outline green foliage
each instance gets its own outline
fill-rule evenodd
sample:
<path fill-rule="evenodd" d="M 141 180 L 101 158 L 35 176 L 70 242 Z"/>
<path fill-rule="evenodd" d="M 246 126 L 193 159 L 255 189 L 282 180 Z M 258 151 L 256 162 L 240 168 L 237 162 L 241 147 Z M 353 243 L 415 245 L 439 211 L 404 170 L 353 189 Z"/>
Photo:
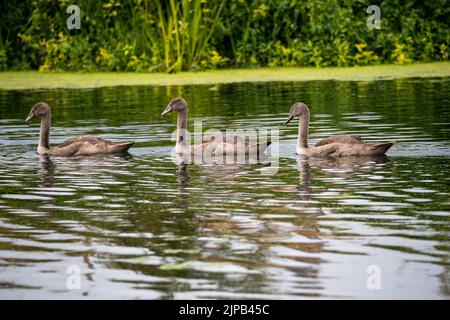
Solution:
<path fill-rule="evenodd" d="M 381 1 L 381 29 L 369 29 L 366 24 L 369 15 L 365 12 L 371 1 L 337 0 L 322 1 L 280 0 L 227 0 L 223 1 L 203 0 L 108 0 L 99 1 L 78 0 L 77 4 L 81 9 L 81 30 L 68 30 L 66 26 L 67 8 L 73 1 L 36 0 L 32 1 L 3 1 L 0 13 L 0 70 L 31 70 L 49 71 L 58 70 L 168 72 L 236 67 L 314 66 L 318 67 L 366 65 L 384 63 L 402 64 L 417 61 L 433 61 L 448 60 L 450 33 L 448 18 L 450 11 L 447 0 L 422 1 L 408 0 Z"/>
<path fill-rule="evenodd" d="M 215 67 L 223 61 L 215 49 L 212 53 L 213 57 L 208 57 L 208 44 L 212 36 L 219 21 L 220 15 L 222 8 L 222 4 L 212 5 L 212 2 L 197 0 L 169 0 L 166 8 L 158 1 L 154 1 L 157 11 L 157 28 L 160 32 L 160 39 L 153 38 L 153 43 L 162 42 L 164 55 L 164 69 L 169 72 L 182 70 L 188 68 L 194 69 L 199 68 L 200 63 L 204 67 L 211 66 Z"/>

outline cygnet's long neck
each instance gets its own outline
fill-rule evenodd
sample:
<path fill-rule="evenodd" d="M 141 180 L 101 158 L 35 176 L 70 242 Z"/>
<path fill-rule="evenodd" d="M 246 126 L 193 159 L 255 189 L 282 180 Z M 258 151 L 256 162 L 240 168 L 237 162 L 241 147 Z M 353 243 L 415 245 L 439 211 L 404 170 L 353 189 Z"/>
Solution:
<path fill-rule="evenodd" d="M 176 139 L 177 139 L 176 144 L 183 147 L 188 145 L 187 144 L 187 114 L 188 112 L 186 107 L 178 112 L 177 126 L 177 130 Z"/>
<path fill-rule="evenodd" d="M 39 148 L 42 148 L 49 149 L 49 138 L 51 122 L 51 113 L 50 110 L 47 114 L 41 117 L 40 133 L 39 140 Z"/>
<path fill-rule="evenodd" d="M 308 148 L 308 141 L 307 143 L 308 137 L 309 125 L 310 117 L 310 113 L 308 109 L 309 108 L 304 108 L 304 109 L 300 118 L 298 130 L 298 135 L 297 148 Z"/>

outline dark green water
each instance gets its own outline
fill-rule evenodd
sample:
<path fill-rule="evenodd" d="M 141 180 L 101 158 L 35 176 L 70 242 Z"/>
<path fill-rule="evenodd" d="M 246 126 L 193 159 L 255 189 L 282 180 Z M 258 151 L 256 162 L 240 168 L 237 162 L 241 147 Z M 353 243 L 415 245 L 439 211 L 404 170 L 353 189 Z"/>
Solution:
<path fill-rule="evenodd" d="M 270 298 L 279 299 L 318 298 L 450 298 L 449 230 L 450 222 L 450 79 L 407 80 L 364 82 L 315 82 L 173 87 L 122 87 L 88 90 L 0 91 L 0 298 L 139 298 L 143 299 L 190 298 Z M 173 162 L 171 134 L 175 128 L 175 114 L 161 119 L 160 114 L 169 100 L 182 94 L 190 104 L 190 123 L 202 119 L 204 129 L 251 128 L 279 127 L 280 132 L 279 165 L 274 175 L 261 174 L 266 165 L 217 168 L 195 165 L 179 166 Z M 312 113 L 310 131 L 312 141 L 336 133 L 355 133 L 370 141 L 397 140 L 396 144 L 383 159 L 306 159 L 295 156 L 297 124 L 285 128 L 284 121 L 291 104 L 300 100 L 308 102 Z M 22 122 L 32 105 L 41 100 L 49 102 L 53 110 L 51 143 L 56 144 L 78 134 L 94 134 L 119 141 L 134 140 L 138 142 L 128 156 L 79 157 L 75 158 L 41 157 L 36 153 L 39 122 L 27 125 Z M 69 286 L 73 270 L 80 271 L 80 290 Z M 373 267 L 376 271 L 379 290 L 370 286 Z"/>

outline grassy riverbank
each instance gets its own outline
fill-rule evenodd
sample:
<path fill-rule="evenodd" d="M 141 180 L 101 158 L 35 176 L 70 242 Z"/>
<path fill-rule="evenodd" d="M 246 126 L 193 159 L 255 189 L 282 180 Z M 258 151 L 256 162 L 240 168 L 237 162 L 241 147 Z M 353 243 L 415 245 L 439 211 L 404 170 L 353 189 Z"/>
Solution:
<path fill-rule="evenodd" d="M 450 62 L 436 62 L 434 63 L 421 63 L 405 65 L 383 65 L 359 67 L 335 68 L 275 68 L 219 70 L 200 72 L 182 72 L 174 74 L 158 73 L 134 73 L 128 72 L 92 73 L 76 73 L 68 72 L 42 73 L 34 71 L 18 72 L 0 72 L 0 89 L 7 90 L 40 89 L 67 88 L 90 88 L 112 86 L 122 86 L 145 85 L 161 86 L 228 83 L 247 82 L 296 81 L 327 80 L 362 81 L 370 81 L 382 79 L 388 79 L 422 77 L 450 77 Z"/>

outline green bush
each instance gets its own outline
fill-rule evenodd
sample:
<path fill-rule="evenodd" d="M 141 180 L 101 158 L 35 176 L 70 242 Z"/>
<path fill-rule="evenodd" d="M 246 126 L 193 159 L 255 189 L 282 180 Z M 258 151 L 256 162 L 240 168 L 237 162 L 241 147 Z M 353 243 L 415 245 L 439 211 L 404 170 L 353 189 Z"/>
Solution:
<path fill-rule="evenodd" d="M 76 4 L 81 8 L 81 30 L 68 30 L 66 26 L 67 8 L 73 1 L 42 0 L 38 1 L 4 1 L 0 13 L 0 70 L 25 70 L 34 69 L 42 71 L 67 70 L 102 71 L 175 72 L 183 70 L 215 69 L 224 67 L 327 66 L 348 66 L 387 63 L 401 64 L 416 61 L 429 61 L 448 60 L 450 37 L 449 19 L 450 9 L 446 0 L 423 1 L 403 0 L 381 1 L 381 29 L 369 29 L 366 24 L 369 15 L 365 12 L 371 1 L 337 0 L 324 1 L 318 0 L 305 1 L 297 0 L 227 0 L 223 1 L 203 0 L 108 0 L 100 1 L 78 0 Z"/>

